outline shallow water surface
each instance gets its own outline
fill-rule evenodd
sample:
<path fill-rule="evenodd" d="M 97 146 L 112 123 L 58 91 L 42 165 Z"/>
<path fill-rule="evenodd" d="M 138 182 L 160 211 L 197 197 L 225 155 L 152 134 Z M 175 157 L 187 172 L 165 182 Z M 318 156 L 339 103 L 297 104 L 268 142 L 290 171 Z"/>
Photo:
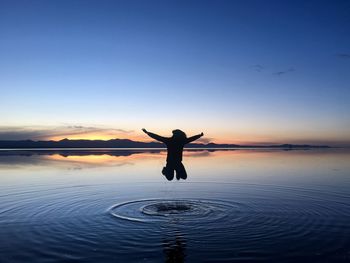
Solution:
<path fill-rule="evenodd" d="M 104 150 L 15 151 L 0 150 L 0 262 L 205 262 L 275 261 L 280 262 L 350 262 L 350 154 L 347 150 L 336 149 L 283 151 L 279 150 L 265 150 L 185 151 L 184 163 L 189 177 L 185 180 L 168 181 L 161 173 L 165 160 L 166 152 L 159 150 Z"/>

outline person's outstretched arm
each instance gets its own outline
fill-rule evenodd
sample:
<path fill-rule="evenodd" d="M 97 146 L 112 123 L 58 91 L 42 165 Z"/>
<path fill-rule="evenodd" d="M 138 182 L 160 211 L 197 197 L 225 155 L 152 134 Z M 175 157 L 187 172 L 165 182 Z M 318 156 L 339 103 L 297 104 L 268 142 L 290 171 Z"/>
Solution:
<path fill-rule="evenodd" d="M 188 138 L 186 140 L 186 144 L 194 141 L 198 139 L 204 135 L 203 132 L 202 133 Z"/>
<path fill-rule="evenodd" d="M 142 131 L 144 132 L 150 137 L 161 142 L 164 142 L 164 144 L 167 138 L 161 136 L 151 132 L 149 132 L 145 129 L 143 127 Z"/>

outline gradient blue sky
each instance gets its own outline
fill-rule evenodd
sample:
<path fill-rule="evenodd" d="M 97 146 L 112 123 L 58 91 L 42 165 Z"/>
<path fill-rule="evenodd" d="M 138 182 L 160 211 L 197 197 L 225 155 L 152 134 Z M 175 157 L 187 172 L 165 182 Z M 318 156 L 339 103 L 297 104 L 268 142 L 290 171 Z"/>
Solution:
<path fill-rule="evenodd" d="M 142 139 L 140 129 L 144 127 L 167 136 L 173 128 L 180 128 L 191 134 L 203 131 L 209 140 L 219 142 L 250 143 L 278 143 L 282 142 L 303 143 L 350 144 L 350 1 L 123 1 L 30 1 L 0 1 L 0 139 L 87 138 L 100 138 L 105 139 L 115 137 Z"/>

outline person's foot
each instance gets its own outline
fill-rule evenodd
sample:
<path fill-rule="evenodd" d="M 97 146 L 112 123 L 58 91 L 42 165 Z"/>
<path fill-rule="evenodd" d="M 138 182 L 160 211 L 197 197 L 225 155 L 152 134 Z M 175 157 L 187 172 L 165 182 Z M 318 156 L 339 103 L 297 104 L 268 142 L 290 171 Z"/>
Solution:
<path fill-rule="evenodd" d="M 166 178 L 169 182 L 170 181 L 173 180 L 174 176 L 174 174 L 170 172 L 169 171 L 167 168 L 168 167 L 163 167 L 162 172 L 162 173 Z"/>
<path fill-rule="evenodd" d="M 181 179 L 186 180 L 187 178 L 187 174 L 182 174 L 181 177 Z"/>

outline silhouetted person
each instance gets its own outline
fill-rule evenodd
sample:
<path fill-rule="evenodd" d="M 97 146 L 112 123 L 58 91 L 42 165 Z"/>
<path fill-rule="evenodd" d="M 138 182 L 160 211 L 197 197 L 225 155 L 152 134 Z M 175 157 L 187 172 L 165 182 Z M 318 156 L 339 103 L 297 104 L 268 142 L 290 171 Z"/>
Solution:
<path fill-rule="evenodd" d="M 179 181 L 180 178 L 185 179 L 187 178 L 187 174 L 185 168 L 182 163 L 183 148 L 187 144 L 198 139 L 204 135 L 203 133 L 187 138 L 186 134 L 182 131 L 177 129 L 172 131 L 173 135 L 172 137 L 163 137 L 153 133 L 149 132 L 145 129 L 142 129 L 146 134 L 152 138 L 161 142 L 165 143 L 167 147 L 167 160 L 166 158 L 167 163 L 165 167 L 163 168 L 162 173 L 170 182 L 174 177 L 174 169 L 176 172 L 176 177 Z"/>

